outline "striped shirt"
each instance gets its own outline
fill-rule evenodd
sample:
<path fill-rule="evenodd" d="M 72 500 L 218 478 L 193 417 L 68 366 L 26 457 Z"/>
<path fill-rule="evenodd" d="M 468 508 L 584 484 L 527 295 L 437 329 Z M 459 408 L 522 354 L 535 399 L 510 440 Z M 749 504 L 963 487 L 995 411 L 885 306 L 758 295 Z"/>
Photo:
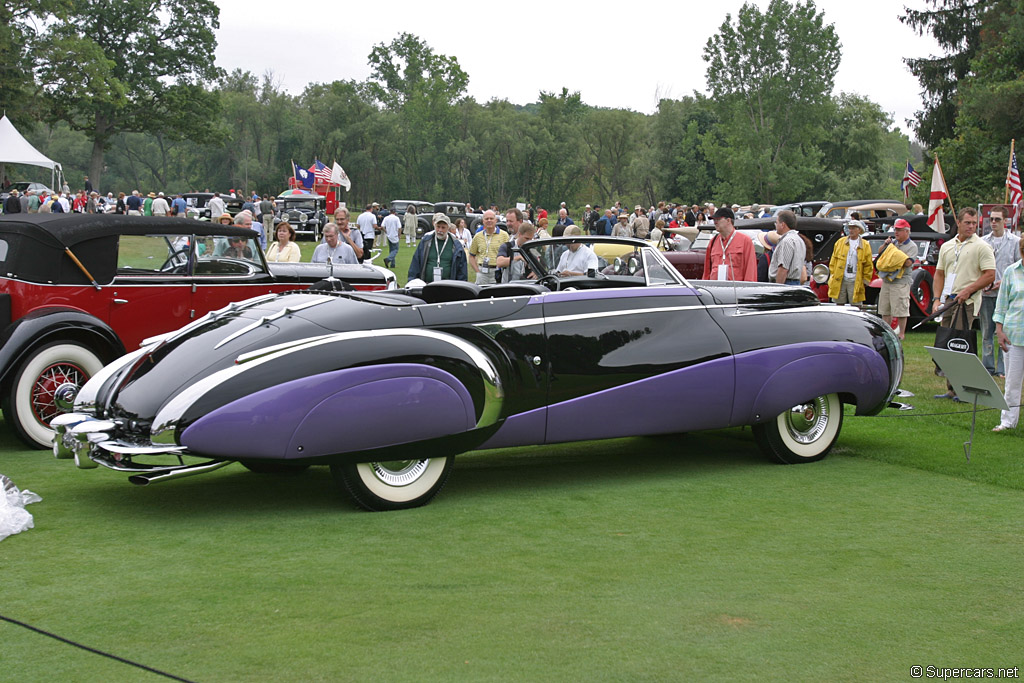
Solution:
<path fill-rule="evenodd" d="M 1003 273 L 993 316 L 994 321 L 1002 324 L 1003 331 L 1014 346 L 1024 346 L 1024 265 L 1019 261 L 1007 267 Z"/>
<path fill-rule="evenodd" d="M 768 273 L 770 281 L 774 282 L 779 268 L 783 267 L 787 269 L 786 279 L 800 280 L 806 252 L 806 246 L 796 230 L 790 228 L 775 247 L 773 251 Z"/>

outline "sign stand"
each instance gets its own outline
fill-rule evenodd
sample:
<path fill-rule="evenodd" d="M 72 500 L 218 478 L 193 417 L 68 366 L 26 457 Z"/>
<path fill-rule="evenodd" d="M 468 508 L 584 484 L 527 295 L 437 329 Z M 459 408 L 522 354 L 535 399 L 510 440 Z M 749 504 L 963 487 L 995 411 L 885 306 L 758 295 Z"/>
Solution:
<path fill-rule="evenodd" d="M 969 461 L 975 430 L 978 405 L 1007 411 L 1008 407 L 998 386 L 976 354 L 925 346 L 936 365 L 940 368 L 958 396 L 973 396 L 972 424 L 969 440 L 963 444 L 965 457 Z"/>

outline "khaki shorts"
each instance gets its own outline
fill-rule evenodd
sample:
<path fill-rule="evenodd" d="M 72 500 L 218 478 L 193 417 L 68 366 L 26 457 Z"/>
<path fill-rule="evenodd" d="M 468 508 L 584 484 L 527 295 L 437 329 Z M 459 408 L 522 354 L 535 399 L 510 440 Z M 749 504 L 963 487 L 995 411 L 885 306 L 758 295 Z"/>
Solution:
<path fill-rule="evenodd" d="M 844 278 L 841 283 L 839 293 L 834 302 L 839 305 L 846 304 L 854 304 L 853 298 L 856 285 L 856 280 L 848 280 Z"/>
<path fill-rule="evenodd" d="M 878 298 L 878 315 L 883 316 L 890 316 L 898 318 L 909 317 L 910 311 L 909 299 L 911 283 L 897 284 L 891 284 L 883 281 Z"/>

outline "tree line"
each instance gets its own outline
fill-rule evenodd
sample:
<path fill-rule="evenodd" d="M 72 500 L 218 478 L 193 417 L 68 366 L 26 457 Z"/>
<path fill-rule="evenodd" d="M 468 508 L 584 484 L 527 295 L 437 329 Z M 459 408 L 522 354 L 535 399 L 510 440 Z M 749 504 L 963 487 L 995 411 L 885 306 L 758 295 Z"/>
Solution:
<path fill-rule="evenodd" d="M 831 94 L 842 50 L 834 30 L 812 1 L 773 0 L 764 11 L 750 4 L 726 19 L 704 48 L 708 97 L 698 92 L 678 99 L 662 99 L 653 113 L 587 105 L 576 91 L 540 92 L 536 101 L 522 106 L 502 99 L 481 103 L 466 95 L 469 78 L 454 57 L 440 54 L 417 36 L 406 33 L 374 46 L 367 58 L 372 72 L 367 80 L 309 84 L 298 96 L 285 92 L 271 73 L 221 72 L 211 62 L 219 10 L 209 0 L 159 0 L 161 12 L 153 13 L 154 0 L 126 0 L 113 8 L 93 0 L 34 0 L 35 13 L 83 12 L 78 28 L 95 24 L 96 31 L 60 29 L 37 34 L 28 13 L 8 18 L 23 37 L 0 48 L 36 64 L 19 84 L 8 80 L 0 94 L 19 104 L 13 119 L 42 152 L 62 163 L 73 187 L 86 173 L 101 190 L 244 190 L 275 194 L 284 188 L 293 160 L 308 167 L 315 159 L 342 164 L 354 184 L 343 199 L 354 205 L 394 198 L 461 201 L 508 206 L 522 200 L 544 205 L 621 202 L 651 205 L 660 200 L 779 203 L 819 198 L 898 197 L 904 164 L 913 152 L 910 140 L 879 105 L 856 93 Z M 187 40 L 167 17 L 189 16 Z M 75 57 L 74 68 L 53 59 L 62 51 Z"/>
<path fill-rule="evenodd" d="M 1020 141 L 1024 133 L 1024 11 L 1024 0 L 925 0 L 925 10 L 907 10 L 901 19 L 920 34 L 930 33 L 943 49 L 943 54 L 906 61 L 913 74 L 918 77 L 925 95 L 924 106 L 916 116 L 915 133 L 926 147 L 929 163 L 936 155 L 940 159 L 949 190 L 957 207 L 983 202 L 1003 201 L 1011 140 Z"/>

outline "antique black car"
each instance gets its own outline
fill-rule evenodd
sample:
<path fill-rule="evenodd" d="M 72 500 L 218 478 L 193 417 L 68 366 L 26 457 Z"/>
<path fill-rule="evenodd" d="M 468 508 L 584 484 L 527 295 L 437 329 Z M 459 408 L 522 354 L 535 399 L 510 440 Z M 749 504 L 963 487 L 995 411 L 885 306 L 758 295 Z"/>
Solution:
<path fill-rule="evenodd" d="M 461 218 L 466 222 L 466 227 L 473 231 L 482 218 L 482 214 L 467 210 L 467 204 L 460 202 L 439 202 L 434 204 L 432 213 L 424 211 L 420 211 L 418 222 L 418 231 L 419 237 L 433 229 L 432 219 L 433 213 L 446 213 L 453 226 L 457 219 Z M 500 222 L 504 223 L 504 215 L 499 216 Z"/>
<path fill-rule="evenodd" d="M 186 203 L 186 213 L 185 217 L 201 220 L 211 220 L 211 213 L 209 205 L 209 201 L 214 197 L 214 193 L 208 192 L 192 192 L 188 193 L 183 193 L 182 196 Z M 226 212 L 234 217 L 241 209 L 244 203 L 242 199 L 228 195 L 221 194 L 221 198 L 225 204 Z"/>
<path fill-rule="evenodd" d="M 275 224 L 286 219 L 298 235 L 308 236 L 315 241 L 320 241 L 322 229 L 329 221 L 326 211 L 326 196 L 288 191 L 277 198 L 275 202 Z M 268 236 L 273 234 L 273 229 L 267 229 Z"/>
<path fill-rule="evenodd" d="M 214 309 L 255 296 L 306 288 L 332 275 L 355 288 L 372 290 L 394 287 L 395 275 L 378 266 L 298 263 L 266 263 L 254 231 L 182 218 L 79 214 L 17 214 L 0 218 L 0 388 L 5 421 L 29 445 L 48 449 L 51 441 L 50 419 L 71 408 L 77 389 L 106 363 L 137 347 L 147 338 L 179 328 Z"/>
<path fill-rule="evenodd" d="M 902 375 L 902 349 L 894 333 L 877 318 L 848 307 L 821 306 L 808 289 L 775 285 L 688 283 L 645 241 L 605 238 L 564 238 L 529 242 L 521 252 L 537 278 L 484 288 L 462 281 L 436 281 L 421 287 L 374 293 L 290 293 L 231 305 L 159 338 L 101 370 L 78 394 L 74 412 L 55 419 L 54 455 L 73 458 L 82 469 L 100 465 L 127 473 L 137 485 L 207 471 L 236 461 L 255 471 L 291 471 L 325 464 L 363 507 L 379 511 L 426 504 L 444 484 L 456 454 L 469 450 L 753 425 L 756 442 L 770 456 L 784 463 L 811 462 L 826 456 L 840 433 L 844 403 L 854 405 L 858 415 L 874 415 L 886 407 Z M 568 260 L 587 260 L 586 274 L 563 278 Z M 625 243 L 631 248 L 608 262 L 597 255 L 605 244 L 616 250 Z"/>

